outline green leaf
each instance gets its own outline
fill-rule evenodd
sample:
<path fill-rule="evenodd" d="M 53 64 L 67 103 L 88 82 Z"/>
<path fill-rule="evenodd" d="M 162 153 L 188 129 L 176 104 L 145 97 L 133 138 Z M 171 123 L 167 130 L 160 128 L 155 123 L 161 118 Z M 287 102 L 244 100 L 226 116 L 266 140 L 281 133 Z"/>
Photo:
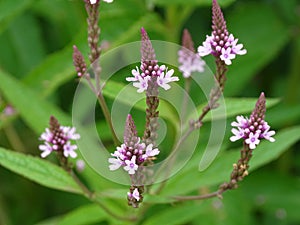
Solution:
<path fill-rule="evenodd" d="M 24 78 L 23 82 L 39 93 L 44 97 L 48 96 L 52 93 L 61 85 L 72 79 L 76 78 L 75 74 L 75 70 L 72 59 L 73 47 L 72 49 L 73 42 L 72 45 L 67 45 L 65 48 L 50 55 L 30 73 Z M 74 43 L 80 43 L 76 46 L 81 49 L 84 44 L 84 36 L 85 30 L 82 30 L 74 40 Z"/>
<path fill-rule="evenodd" d="M 289 27 L 284 24 L 281 19 L 269 5 L 258 3 L 253 3 L 251 2 L 238 7 L 226 16 L 229 32 L 233 33 L 234 36 L 237 37 L 247 50 L 247 54 L 236 58 L 230 67 L 227 76 L 228 80 L 227 83 L 228 87 L 225 90 L 225 95 L 228 96 L 239 93 L 248 84 L 250 79 L 275 57 L 286 44 L 289 40 L 290 34 Z"/>
<path fill-rule="evenodd" d="M 1 1 L 0 4 L 0 33 L 6 28 L 10 21 L 14 19 L 17 16 L 28 8 L 34 1 L 32 0 L 18 0 L 16 1 Z"/>
<path fill-rule="evenodd" d="M 203 216 L 209 212 L 208 203 L 190 202 L 188 203 L 181 204 L 171 207 L 167 207 L 166 209 L 157 211 L 155 214 L 150 216 L 143 224 L 144 225 L 155 225 L 160 224 L 177 225 L 186 224 L 192 219 L 196 217 L 201 218 L 201 214 Z"/>
<path fill-rule="evenodd" d="M 225 113 L 224 115 L 224 109 L 220 108 L 214 109 L 213 116 L 213 120 L 228 118 L 237 115 L 239 115 L 247 113 L 252 112 L 254 108 L 257 101 L 257 98 L 225 98 L 226 115 Z M 274 99 L 266 99 L 266 107 L 268 108 L 273 106 L 279 103 L 280 99 Z M 210 113 L 202 120 L 205 121 L 211 121 L 212 119 L 212 113 Z M 198 113 L 202 113 L 201 112 L 203 108 L 207 103 L 199 106 L 197 108 Z"/>
<path fill-rule="evenodd" d="M 73 225 L 92 224 L 97 223 L 102 221 L 107 218 L 107 214 L 98 206 L 100 205 L 92 204 L 90 205 L 86 205 L 76 209 L 71 212 L 70 212 L 63 216 L 61 220 L 58 223 L 58 225 Z"/>
<path fill-rule="evenodd" d="M 11 151 L 0 147 L 0 165 L 20 175 L 41 185 L 51 188 L 64 191 L 75 193 L 82 193 L 81 189 L 68 173 L 61 168 L 45 160 L 27 155 Z"/>
<path fill-rule="evenodd" d="M 138 89 L 134 88 L 131 84 L 125 84 L 118 82 L 116 82 L 111 80 L 106 83 L 104 90 L 103 88 L 103 94 L 107 97 L 113 100 L 115 100 L 117 96 L 123 96 L 116 99 L 124 104 L 131 106 L 133 105 L 133 101 L 137 99 L 140 99 L 141 94 L 136 91 Z M 172 108 L 170 104 L 162 99 L 159 106 L 160 116 L 167 119 L 172 122 L 176 122 L 178 119 Z M 139 101 L 133 106 L 136 108 L 140 110 L 144 111 L 146 107 L 146 105 L 145 101 Z"/>
<path fill-rule="evenodd" d="M 7 99 L 17 110 L 20 114 L 22 118 L 26 121 L 29 126 L 38 133 L 41 133 L 48 125 L 49 119 L 52 114 L 59 120 L 61 124 L 71 124 L 71 120 L 68 116 L 63 113 L 56 107 L 52 105 L 47 102 L 40 99 L 38 95 L 31 90 L 19 81 L 8 74 L 0 70 L 0 89 Z"/>
<path fill-rule="evenodd" d="M 231 150 L 229 151 L 224 151 L 220 153 L 212 164 L 205 171 L 199 172 L 198 170 L 201 154 L 196 152 L 197 157 L 195 157 L 177 174 L 169 180 L 162 192 L 163 195 L 168 196 L 188 193 L 202 187 L 215 185 L 228 180 L 232 169 L 232 164 L 238 160 L 240 155 L 240 151 Z M 300 139 L 300 127 L 296 126 L 282 130 L 275 135 L 276 142 L 272 143 L 268 141 L 263 141 L 258 145 L 253 154 L 253 157 L 250 162 L 250 172 L 276 159 L 286 150 Z"/>

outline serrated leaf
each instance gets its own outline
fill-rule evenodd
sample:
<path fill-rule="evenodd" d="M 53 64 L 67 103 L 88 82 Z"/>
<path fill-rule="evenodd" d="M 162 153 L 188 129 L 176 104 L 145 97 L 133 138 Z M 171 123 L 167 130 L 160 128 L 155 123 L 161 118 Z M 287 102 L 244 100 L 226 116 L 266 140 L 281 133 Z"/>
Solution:
<path fill-rule="evenodd" d="M 35 157 L 11 151 L 0 147 L 0 165 L 11 171 L 20 175 L 41 185 L 51 188 L 64 191 L 75 193 L 82 193 L 81 189 L 68 173 L 61 168 L 45 160 Z"/>

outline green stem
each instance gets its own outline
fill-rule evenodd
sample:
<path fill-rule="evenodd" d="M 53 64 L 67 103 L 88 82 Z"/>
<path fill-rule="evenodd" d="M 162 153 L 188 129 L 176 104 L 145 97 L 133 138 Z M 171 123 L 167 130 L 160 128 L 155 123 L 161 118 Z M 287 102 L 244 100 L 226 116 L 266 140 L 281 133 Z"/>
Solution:
<path fill-rule="evenodd" d="M 85 197 L 91 201 L 97 204 L 108 214 L 114 218 L 125 221 L 134 221 L 138 218 L 134 217 L 121 216 L 116 214 L 107 207 L 101 202 L 100 202 L 98 198 L 95 197 L 95 193 L 89 190 L 87 186 L 83 184 L 76 174 L 75 174 L 73 170 L 68 170 L 69 173 L 75 182 L 76 182 L 83 192 Z"/>
<path fill-rule="evenodd" d="M 26 152 L 26 149 L 18 134 L 15 130 L 15 129 L 12 124 L 8 124 L 8 125 L 3 128 L 5 129 L 3 129 L 9 141 L 9 142 L 13 148 L 14 149 L 17 151 L 22 152 Z"/>
<path fill-rule="evenodd" d="M 182 106 L 182 108 L 181 117 L 183 121 L 186 121 L 185 117 L 186 115 L 187 106 L 188 98 L 190 92 L 191 82 L 191 78 L 186 78 L 185 81 L 185 86 L 184 88 L 186 92 L 184 95 Z"/>
<path fill-rule="evenodd" d="M 98 101 L 101 107 L 105 118 L 109 126 L 112 136 L 114 143 L 116 146 L 120 144 L 120 143 L 114 130 L 111 118 L 110 113 L 104 98 L 102 92 L 103 91 L 99 92 L 98 96 L 96 97 L 98 97 Z"/>

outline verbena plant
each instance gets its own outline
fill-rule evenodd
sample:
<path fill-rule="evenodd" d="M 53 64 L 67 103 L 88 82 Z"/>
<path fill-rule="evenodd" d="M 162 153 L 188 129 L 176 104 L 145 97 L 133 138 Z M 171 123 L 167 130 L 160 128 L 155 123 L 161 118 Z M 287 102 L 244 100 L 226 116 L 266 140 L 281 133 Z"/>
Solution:
<path fill-rule="evenodd" d="M 88 61 L 77 45 L 73 46 L 73 62 L 77 76 L 71 82 L 79 81 L 73 98 L 72 115 L 67 115 L 53 105 L 40 99 L 28 88 L 3 72 L 1 89 L 8 102 L 3 112 L 3 123 L 8 123 L 19 115 L 37 132 L 42 133 L 39 138 L 40 158 L 0 148 L 0 163 L 4 167 L 46 187 L 73 193 L 85 196 L 92 204 L 82 208 L 68 218 L 77 218 L 77 222 L 67 219 L 56 222 L 64 224 L 89 224 L 95 221 L 109 221 L 113 224 L 118 223 L 155 224 L 159 222 L 170 224 L 180 224 L 182 218 L 170 219 L 170 215 L 176 218 L 176 212 L 180 213 L 198 215 L 194 209 L 199 206 L 199 211 L 206 212 L 207 206 L 198 205 L 199 201 L 210 198 L 223 199 L 224 192 L 238 188 L 240 183 L 249 173 L 249 169 L 265 164 L 276 157 L 299 138 L 299 127 L 276 132 L 272 130 L 265 117 L 267 107 L 276 104 L 279 99 L 266 99 L 263 89 L 257 98 L 248 99 L 242 98 L 238 99 L 224 97 L 224 91 L 231 82 L 226 79 L 231 76 L 231 66 L 251 51 L 238 40 L 229 30 L 217 0 L 212 0 L 212 32 L 202 38 L 204 42 L 196 48 L 188 29 L 183 29 L 181 45 L 150 39 L 145 27 L 138 27 L 136 33 L 140 32 L 141 41 L 112 47 L 104 53 L 105 44 L 100 44 L 100 32 L 99 20 L 100 0 L 92 1 L 85 0 L 88 28 L 87 37 L 89 50 Z M 151 212 L 158 204 L 172 206 L 177 211 L 152 218 Z M 240 151 L 224 151 L 231 145 L 231 141 Z M 95 120 L 97 112 L 99 106 L 104 120 Z M 236 116 L 236 121 L 227 121 L 227 117 Z M 102 1 L 110 4 L 106 7 L 114 7 L 113 1 Z M 207 64 L 204 60 L 205 56 L 211 57 Z M 186 7 L 181 16 L 191 9 Z M 184 202 L 193 202 L 190 206 Z M 230 138 L 226 132 L 232 133 Z M 51 162 L 46 160 L 51 157 Z"/>

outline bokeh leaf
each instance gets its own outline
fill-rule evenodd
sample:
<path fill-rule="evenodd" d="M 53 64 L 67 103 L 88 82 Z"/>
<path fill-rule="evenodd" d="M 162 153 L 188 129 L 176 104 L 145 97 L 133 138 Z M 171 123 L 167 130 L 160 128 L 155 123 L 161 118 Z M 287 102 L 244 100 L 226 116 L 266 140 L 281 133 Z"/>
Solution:
<path fill-rule="evenodd" d="M 278 53 L 289 40 L 289 30 L 272 8 L 264 4 L 251 2 L 251 3 L 243 5 L 230 13 L 226 17 L 229 31 L 237 37 L 248 51 L 246 55 L 238 57 L 230 67 L 227 78 L 228 78 L 227 84 L 229 85 L 225 89 L 225 95 L 230 96 L 240 92 L 254 75 L 278 54 Z"/>
<path fill-rule="evenodd" d="M 8 74 L 0 70 L 0 90 L 11 104 L 15 107 L 22 117 L 32 129 L 38 133 L 40 133 L 48 126 L 48 122 L 51 115 L 53 115 L 63 124 L 71 124 L 71 119 L 59 110 L 58 108 L 39 98 L 39 96 L 19 81 Z"/>
<path fill-rule="evenodd" d="M 192 191 L 206 186 L 215 185 L 222 182 L 227 181 L 232 170 L 232 164 L 236 162 L 239 159 L 240 151 L 224 151 L 220 153 L 212 164 L 204 172 L 199 172 L 198 169 L 201 154 L 195 153 L 198 157 L 195 157 L 177 174 L 169 180 L 162 192 L 163 195 L 175 195 L 188 193 Z M 279 132 L 275 136 L 276 142 L 272 143 L 267 141 L 264 141 L 255 149 L 252 160 L 250 162 L 250 172 L 276 159 L 285 151 L 299 140 L 300 140 L 300 126 L 290 127 Z"/>
<path fill-rule="evenodd" d="M 107 214 L 98 206 L 100 205 L 93 204 L 89 204 L 91 205 L 86 205 L 76 209 L 64 215 L 58 223 L 58 225 L 74 225 L 91 224 L 98 223 L 102 221 L 107 218 Z"/>
<path fill-rule="evenodd" d="M 34 1 L 32 0 L 18 0 L 16 1 L 1 1 L 0 4 L 0 33 L 4 30 L 11 20 L 12 20 L 21 13 L 29 7 Z"/>
<path fill-rule="evenodd" d="M 225 113 L 224 115 L 224 109 L 220 108 L 214 109 L 213 114 L 213 119 L 212 117 L 212 113 L 210 113 L 202 120 L 205 121 L 211 121 L 212 119 L 216 120 L 218 119 L 222 119 L 241 114 L 252 112 L 254 108 L 257 101 L 257 98 L 225 98 L 226 115 Z M 273 106 L 279 103 L 279 99 L 272 99 L 268 98 L 270 99 L 266 99 L 266 107 L 268 108 Z M 207 103 L 206 104 L 202 104 L 199 106 L 197 108 L 198 113 L 202 113 L 201 112 L 203 108 Z"/>
<path fill-rule="evenodd" d="M 81 189 L 68 173 L 61 168 L 45 160 L 35 157 L 11 151 L 0 147 L 0 165 L 26 178 L 44 186 L 55 189 L 75 193 L 82 193 Z"/>

